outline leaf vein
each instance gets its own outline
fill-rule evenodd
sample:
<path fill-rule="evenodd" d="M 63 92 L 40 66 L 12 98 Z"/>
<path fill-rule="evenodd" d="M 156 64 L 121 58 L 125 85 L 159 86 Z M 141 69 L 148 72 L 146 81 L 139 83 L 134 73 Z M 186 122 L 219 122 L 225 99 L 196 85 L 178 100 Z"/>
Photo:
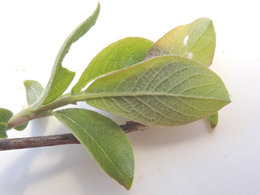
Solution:
<path fill-rule="evenodd" d="M 138 97 L 135 97 L 136 99 L 147 107 L 154 112 L 170 120 L 175 120 L 181 122 L 183 122 L 183 120 L 176 120 L 175 118 L 169 117 L 166 115 L 158 111 L 154 108 L 148 104 Z"/>
<path fill-rule="evenodd" d="M 156 96 L 155 97 L 161 104 L 170 109 L 173 110 L 173 111 L 178 113 L 186 117 L 186 116 L 190 117 L 190 116 L 194 117 L 194 115 L 189 115 L 182 112 L 171 106 L 169 106 L 163 102 Z"/>

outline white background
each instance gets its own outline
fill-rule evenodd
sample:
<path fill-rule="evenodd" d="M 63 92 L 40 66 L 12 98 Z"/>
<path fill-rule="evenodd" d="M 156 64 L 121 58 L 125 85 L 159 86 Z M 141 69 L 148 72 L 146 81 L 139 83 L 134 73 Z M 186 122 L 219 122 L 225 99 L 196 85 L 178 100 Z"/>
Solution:
<path fill-rule="evenodd" d="M 214 132 L 210 132 L 207 123 L 203 120 L 184 126 L 157 129 L 151 128 L 144 131 L 128 134 L 134 150 L 136 164 L 134 181 L 131 190 L 127 191 L 104 173 L 94 161 L 86 150 L 80 145 L 59 146 L 34 149 L 0 152 L 0 194 L 6 195 L 13 194 L 100 194 L 127 195 L 182 194 L 186 195 L 243 194 L 249 195 L 260 194 L 260 130 L 259 126 L 260 94 L 260 54 L 259 50 L 260 38 L 260 29 L 259 24 L 260 14 L 258 1 L 204 1 L 200 0 L 192 1 L 185 0 L 179 1 L 168 0 L 152 1 L 131 0 L 125 1 L 101 0 L 101 13 L 96 25 L 87 35 L 74 45 L 65 60 L 64 65 L 77 73 L 74 83 L 92 58 L 102 49 L 109 44 L 119 39 L 129 36 L 138 36 L 147 38 L 155 41 L 171 29 L 178 25 L 189 23 L 200 17 L 208 17 L 213 20 L 217 36 L 217 44 L 215 56 L 211 69 L 222 77 L 230 93 L 233 102 L 220 111 L 219 123 Z M 27 0 L 19 1 L 0 1 L 0 107 L 5 107 L 16 113 L 26 104 L 23 80 L 34 79 L 46 84 L 57 52 L 63 41 L 74 28 L 94 11 L 98 1 L 75 0 L 67 1 L 31 1 Z M 34 120 L 24 132 L 9 131 L 9 137 L 17 137 L 55 134 L 69 131 L 54 118 Z M 116 118 L 121 124 L 123 119 Z M 82 102 L 79 106 L 86 107 Z"/>

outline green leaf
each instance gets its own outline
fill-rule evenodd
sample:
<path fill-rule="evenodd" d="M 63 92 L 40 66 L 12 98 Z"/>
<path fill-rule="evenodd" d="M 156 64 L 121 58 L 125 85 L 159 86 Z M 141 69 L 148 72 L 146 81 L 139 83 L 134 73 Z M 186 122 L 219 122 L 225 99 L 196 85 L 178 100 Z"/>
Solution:
<path fill-rule="evenodd" d="M 30 106 L 31 105 L 37 101 L 43 92 L 44 89 L 38 81 L 31 80 L 27 80 L 23 82 L 26 90 L 26 96 L 27 102 Z M 19 131 L 24 130 L 27 126 L 29 122 L 26 122 L 20 125 L 15 127 L 15 129 Z"/>
<path fill-rule="evenodd" d="M 52 74 L 51 79 L 47 85 L 44 95 L 44 100 L 42 104 L 45 105 L 53 101 L 63 94 L 63 93 L 67 88 L 73 79 L 75 75 L 75 72 L 72 72 L 63 67 L 59 65 L 58 67 L 55 67 L 54 71 L 53 69 L 54 74 Z"/>
<path fill-rule="evenodd" d="M 36 102 L 42 93 L 44 89 L 43 88 L 39 82 L 32 80 L 26 80 L 25 82 L 24 80 L 24 84 L 26 91 L 27 104 L 28 103 L 30 105 Z"/>
<path fill-rule="evenodd" d="M 8 123 L 8 122 L 11 118 L 13 115 L 14 114 L 10 111 L 6 109 L 2 108 L 0 108 L 0 138 L 5 138 L 7 137 L 6 130 Z"/>
<path fill-rule="evenodd" d="M 91 84 L 86 91 L 87 96 L 86 100 L 89 105 L 93 106 L 147 125 L 158 126 L 180 125 L 204 118 L 216 112 L 231 101 L 228 92 L 221 79 L 213 72 L 206 67 L 200 64 L 195 61 L 177 56 L 161 56 L 140 63 L 118 71 L 98 79 Z"/>
<path fill-rule="evenodd" d="M 29 122 L 26 122 L 22 124 L 15 127 L 13 128 L 19 131 L 22 131 L 23 130 L 28 126 Z"/>
<path fill-rule="evenodd" d="M 217 113 L 210 115 L 208 118 L 208 120 L 212 129 L 213 129 L 217 126 L 218 120 L 218 113 Z"/>
<path fill-rule="evenodd" d="M 80 91 L 85 87 L 87 83 L 102 75 L 106 74 L 115 70 L 121 69 L 137 63 L 144 60 L 144 58 L 147 52 L 151 47 L 153 43 L 152 41 L 143 38 L 135 37 L 127 37 L 129 38 L 122 39 L 118 41 L 111 44 L 105 48 L 97 55 L 93 59 L 88 66 L 84 71 L 76 85 L 73 87 L 72 92 L 74 94 Z"/>
<path fill-rule="evenodd" d="M 188 57 L 197 61 L 206 66 L 211 66 L 214 55 L 215 50 L 216 38 L 214 27 L 211 20 L 206 18 L 200 18 L 193 22 L 193 23 L 177 27 L 169 32 L 155 43 L 152 47 L 147 54 L 146 58 L 149 58 L 157 56 L 168 55 L 175 55 L 179 56 Z M 208 119 L 210 123 L 212 119 Z"/>
<path fill-rule="evenodd" d="M 212 61 L 214 56 L 216 37 L 214 28 L 213 24 L 211 20 L 206 18 L 200 18 L 189 24 L 177 27 L 172 30 L 165 35 L 154 44 L 147 54 L 147 58 L 158 56 L 167 55 L 175 55 L 184 57 L 192 59 L 197 61 L 204 65 L 208 66 L 212 64 Z"/>
<path fill-rule="evenodd" d="M 93 111 L 82 109 L 65 109 L 53 113 L 59 120 L 71 130 L 73 134 L 89 151 L 104 171 L 117 181 L 127 189 L 130 188 L 133 180 L 134 170 L 134 158 L 132 149 L 130 144 L 125 134 L 119 126 L 114 122 L 112 120 Z"/>
<path fill-rule="evenodd" d="M 68 70 L 62 66 L 62 63 L 64 58 L 68 52 L 72 44 L 75 42 L 87 32 L 95 23 L 99 14 L 100 9 L 100 5 L 99 3 L 94 13 L 86 20 L 75 29 L 68 37 L 65 41 L 60 50 L 57 56 L 53 67 L 52 74 L 50 78 L 44 93 L 42 96 L 41 101 L 39 101 L 35 108 L 36 109 L 42 104 L 44 105 L 49 103 L 53 101 L 61 95 L 63 94 L 63 93 L 67 88 L 69 86 L 75 75 L 75 73 Z"/>

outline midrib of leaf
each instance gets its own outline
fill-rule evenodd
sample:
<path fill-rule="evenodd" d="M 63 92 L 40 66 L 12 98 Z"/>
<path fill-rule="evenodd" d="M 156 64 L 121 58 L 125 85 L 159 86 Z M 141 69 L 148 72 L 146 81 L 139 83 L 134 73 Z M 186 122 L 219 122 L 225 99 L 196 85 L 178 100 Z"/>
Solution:
<path fill-rule="evenodd" d="M 91 139 L 101 151 L 104 155 L 109 161 L 113 166 L 116 171 L 120 174 L 122 178 L 124 178 L 124 174 L 119 170 L 111 159 L 110 157 L 109 159 L 109 157 L 103 149 L 87 131 L 84 131 L 86 130 L 82 128 L 77 122 L 73 120 L 69 117 L 67 117 L 67 115 L 60 113 L 58 114 L 64 116 L 67 120 L 71 121 L 74 125 L 81 129 L 83 133 Z"/>
<path fill-rule="evenodd" d="M 146 96 L 166 96 L 180 98 L 180 97 L 187 98 L 199 99 L 206 100 L 214 100 L 224 102 L 230 102 L 230 100 L 225 100 L 217 98 L 207 97 L 199 96 L 195 96 L 180 94 L 176 94 L 160 92 L 113 92 L 111 93 L 86 93 L 83 95 L 78 96 L 76 95 L 73 97 L 76 99 L 84 100 L 85 99 L 92 99 L 110 97 L 124 97 L 131 96 L 129 97 Z"/>

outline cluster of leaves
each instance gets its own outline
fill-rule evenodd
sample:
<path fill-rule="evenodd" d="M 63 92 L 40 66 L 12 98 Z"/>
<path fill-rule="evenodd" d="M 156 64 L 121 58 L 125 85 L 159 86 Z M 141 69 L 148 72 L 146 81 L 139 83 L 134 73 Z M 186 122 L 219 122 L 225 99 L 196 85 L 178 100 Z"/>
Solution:
<path fill-rule="evenodd" d="M 54 116 L 72 131 L 73 135 L 85 146 L 106 173 L 128 189 L 131 187 L 134 174 L 134 156 L 130 143 L 121 128 L 112 120 L 93 111 L 78 108 L 54 110 L 67 104 L 74 104 L 78 101 L 85 101 L 92 106 L 150 126 L 165 126 L 186 124 L 207 117 L 212 127 L 216 127 L 218 110 L 230 102 L 229 94 L 223 82 L 215 73 L 208 69 L 212 62 L 215 48 L 215 32 L 211 19 L 201 18 L 189 24 L 174 28 L 155 43 L 144 38 L 134 37 L 126 38 L 113 43 L 104 49 L 93 59 L 85 70 L 76 84 L 68 94 L 63 94 L 73 79 L 75 73 L 63 68 L 62 63 L 72 44 L 87 32 L 95 23 L 100 10 L 99 4 L 94 13 L 75 30 L 69 36 L 61 48 L 56 59 L 50 79 L 45 89 L 36 81 L 25 81 L 25 85 L 29 107 L 14 116 L 10 110 L 0 109 L 0 129 L 1 137 L 7 136 L 5 131 L 13 127 L 19 130 L 23 130 L 31 119 L 50 115 Z M 86 90 L 82 89 L 90 82 L 95 80 Z"/>

